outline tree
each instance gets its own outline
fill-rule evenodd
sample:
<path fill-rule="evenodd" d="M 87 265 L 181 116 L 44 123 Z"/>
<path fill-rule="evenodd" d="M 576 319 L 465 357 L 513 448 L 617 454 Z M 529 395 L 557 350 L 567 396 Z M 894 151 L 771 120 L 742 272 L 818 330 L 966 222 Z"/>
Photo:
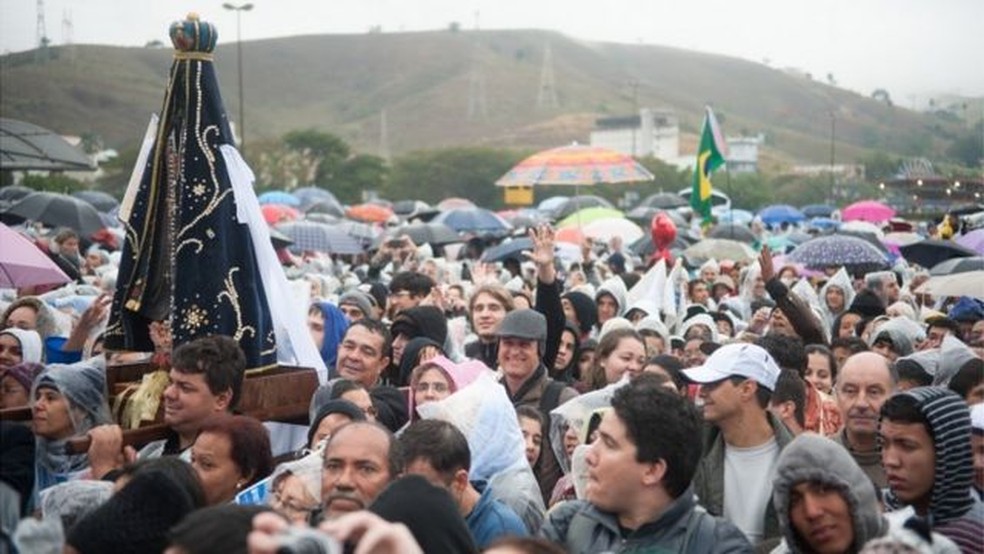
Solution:
<path fill-rule="evenodd" d="M 333 192 L 340 201 L 348 203 L 356 203 L 361 200 L 360 196 L 362 191 L 381 190 L 385 187 L 390 171 L 384 159 L 377 156 L 360 154 L 351 157 L 340 166 L 332 181 L 323 182 Z"/>
<path fill-rule="evenodd" d="M 946 155 L 953 161 L 967 167 L 975 167 L 984 162 L 984 127 L 984 123 L 979 121 L 973 128 L 962 133 L 946 148 Z"/>
<path fill-rule="evenodd" d="M 685 169 L 680 169 L 652 156 L 647 156 L 638 160 L 640 164 L 644 166 L 653 174 L 655 178 L 652 185 L 647 185 L 666 192 L 674 193 L 689 186 L 692 171 Z"/>
<path fill-rule="evenodd" d="M 85 183 L 60 173 L 50 173 L 47 175 L 26 174 L 20 185 L 39 191 L 47 191 L 61 193 L 68 193 L 86 188 Z"/>
<path fill-rule="evenodd" d="M 871 95 L 872 98 L 878 101 L 885 103 L 888 107 L 892 107 L 893 103 L 887 90 L 882 88 L 880 88 L 873 91 Z"/>
<path fill-rule="evenodd" d="M 901 160 L 895 157 L 890 156 L 884 152 L 878 151 L 873 153 L 867 154 L 857 160 L 857 162 L 865 166 L 865 178 L 876 183 L 891 178 L 896 175 L 901 164 Z"/>
<path fill-rule="evenodd" d="M 524 154 L 516 151 L 474 147 L 412 152 L 402 156 L 394 162 L 391 178 L 385 188 L 385 196 L 391 199 L 418 199 L 434 203 L 444 198 L 457 196 L 468 198 L 478 205 L 489 208 L 503 206 L 503 188 L 495 187 L 493 183 L 523 158 Z"/>
<path fill-rule="evenodd" d="M 308 185 L 314 182 L 323 183 L 331 182 L 340 167 L 350 155 L 351 149 L 345 141 L 335 135 L 312 129 L 293 131 L 284 136 L 283 141 L 286 148 L 304 158 L 308 158 L 314 165 L 314 173 L 309 181 L 304 181 L 302 185 Z"/>
<path fill-rule="evenodd" d="M 122 198 L 125 192 L 135 165 L 139 152 L 138 147 L 132 147 L 119 152 L 119 155 L 101 166 L 101 168 L 104 172 L 103 176 L 98 180 L 98 188 L 118 198 Z"/>

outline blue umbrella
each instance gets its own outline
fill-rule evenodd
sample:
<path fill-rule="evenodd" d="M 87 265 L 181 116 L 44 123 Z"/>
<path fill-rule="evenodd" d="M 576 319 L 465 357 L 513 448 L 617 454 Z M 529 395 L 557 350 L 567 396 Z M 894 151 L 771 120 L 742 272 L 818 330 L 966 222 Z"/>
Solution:
<path fill-rule="evenodd" d="M 284 191 L 269 191 L 259 195 L 258 200 L 260 204 L 275 204 L 295 207 L 300 205 L 301 203 L 299 199 L 293 195 Z"/>
<path fill-rule="evenodd" d="M 801 208 L 801 212 L 808 218 L 819 218 L 817 217 L 829 218 L 835 210 L 835 208 L 831 206 L 823 204 L 809 204 Z"/>
<path fill-rule="evenodd" d="M 773 205 L 762 209 L 758 214 L 762 221 L 769 225 L 774 225 L 784 223 L 797 223 L 805 220 L 806 216 L 793 206 L 787 205 Z"/>
<path fill-rule="evenodd" d="M 787 257 L 788 261 L 802 264 L 808 268 L 817 269 L 844 266 L 850 271 L 873 271 L 883 269 L 888 265 L 887 257 L 870 243 L 860 238 L 847 235 L 830 235 L 812 239 L 796 247 Z"/>
<path fill-rule="evenodd" d="M 460 233 L 495 234 L 506 234 L 512 229 L 511 225 L 495 213 L 483 208 L 460 208 L 442 212 L 432 219 L 432 223 L 442 223 Z"/>
<path fill-rule="evenodd" d="M 842 225 L 840 221 L 832 219 L 828 217 L 815 217 L 809 220 L 808 226 L 825 231 L 827 230 L 836 229 Z"/>

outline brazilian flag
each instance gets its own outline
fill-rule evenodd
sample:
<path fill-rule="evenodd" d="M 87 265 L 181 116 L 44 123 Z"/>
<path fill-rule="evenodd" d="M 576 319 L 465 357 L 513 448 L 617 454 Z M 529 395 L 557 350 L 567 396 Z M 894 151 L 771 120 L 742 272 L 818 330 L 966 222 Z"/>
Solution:
<path fill-rule="evenodd" d="M 710 175 L 725 162 L 725 156 L 727 151 L 725 141 L 712 111 L 710 107 L 706 107 L 697 156 L 697 160 L 693 178 L 690 202 L 695 214 L 700 214 L 705 224 L 711 223 L 711 195 L 712 189 Z"/>

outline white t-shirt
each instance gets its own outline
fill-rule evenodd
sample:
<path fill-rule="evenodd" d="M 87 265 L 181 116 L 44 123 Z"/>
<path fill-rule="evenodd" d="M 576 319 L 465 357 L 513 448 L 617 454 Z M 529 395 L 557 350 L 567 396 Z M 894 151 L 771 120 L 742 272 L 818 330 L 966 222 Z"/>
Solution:
<path fill-rule="evenodd" d="M 772 479 L 780 451 L 778 444 L 774 437 L 767 442 L 759 446 L 744 448 L 725 446 L 724 493 L 724 503 L 723 516 L 741 530 L 753 545 L 763 539 L 766 507 L 772 498 Z"/>

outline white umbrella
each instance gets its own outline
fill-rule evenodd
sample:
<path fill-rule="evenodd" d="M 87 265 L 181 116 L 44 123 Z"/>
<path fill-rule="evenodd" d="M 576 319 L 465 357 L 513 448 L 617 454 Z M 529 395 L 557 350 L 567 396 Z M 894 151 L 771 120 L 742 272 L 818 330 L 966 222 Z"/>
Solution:
<path fill-rule="evenodd" d="M 936 296 L 947 296 L 952 297 L 965 296 L 984 299 L 984 269 L 954 274 L 931 277 L 916 289 L 917 294 L 930 294 Z"/>

